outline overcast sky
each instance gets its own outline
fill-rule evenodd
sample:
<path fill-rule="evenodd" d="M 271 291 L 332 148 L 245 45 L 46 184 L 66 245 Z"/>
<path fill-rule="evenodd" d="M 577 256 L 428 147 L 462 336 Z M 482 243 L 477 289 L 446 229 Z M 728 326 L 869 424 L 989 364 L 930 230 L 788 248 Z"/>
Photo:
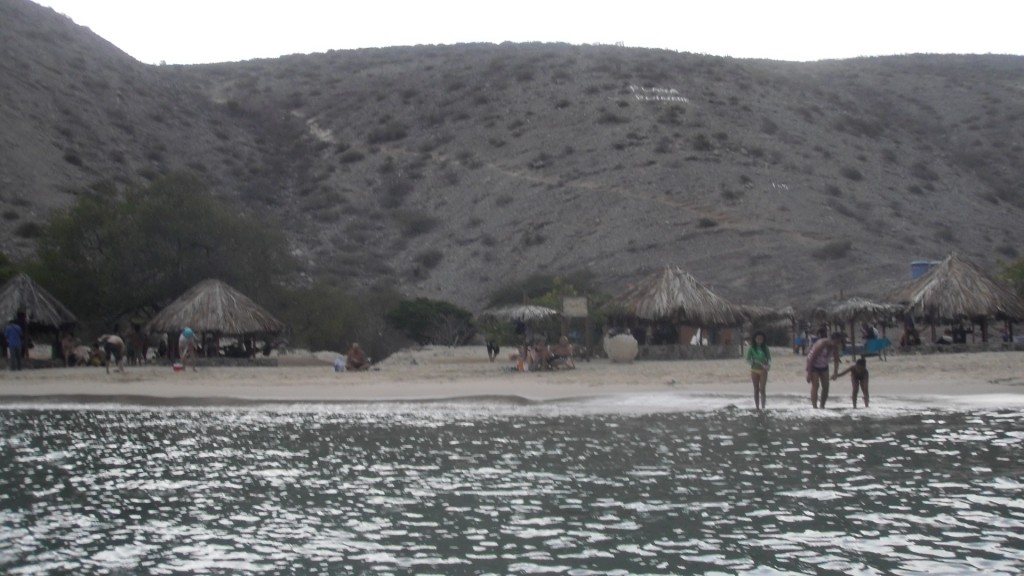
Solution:
<path fill-rule="evenodd" d="M 499 2 L 476 0 L 34 0 L 70 17 L 142 62 L 178 64 L 221 62 L 353 48 L 477 42 L 550 42 L 619 44 L 715 55 L 800 61 L 914 53 L 971 53 L 1024 54 L 1024 3 L 1019 0 L 928 1 L 910 0 L 699 0 L 599 1 L 521 0 Z"/>

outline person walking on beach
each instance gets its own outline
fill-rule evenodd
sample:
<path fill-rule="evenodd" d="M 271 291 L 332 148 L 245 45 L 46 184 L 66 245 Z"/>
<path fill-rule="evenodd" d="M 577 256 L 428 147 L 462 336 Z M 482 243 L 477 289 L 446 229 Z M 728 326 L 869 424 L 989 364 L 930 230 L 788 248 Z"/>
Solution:
<path fill-rule="evenodd" d="M 19 323 L 15 320 L 11 320 L 4 328 L 4 336 L 6 343 L 8 354 L 8 366 L 10 371 L 18 371 L 22 370 L 22 358 L 23 332 Z"/>
<path fill-rule="evenodd" d="M 500 347 L 497 342 L 497 338 L 493 336 L 489 336 L 486 341 L 486 347 L 488 355 L 489 361 L 493 362 L 497 357 L 500 352 Z"/>
<path fill-rule="evenodd" d="M 849 373 L 850 375 L 852 387 L 852 400 L 853 408 L 857 407 L 858 390 L 863 393 L 864 403 L 864 407 L 869 407 L 869 393 L 868 389 L 869 379 L 869 373 L 866 364 L 866 358 L 862 355 L 852 366 L 834 375 L 834 379 Z"/>
<path fill-rule="evenodd" d="M 187 366 L 190 362 L 193 371 L 197 371 L 196 364 L 196 350 L 194 332 L 190 327 L 185 327 L 182 331 L 178 341 L 178 350 L 180 360 L 183 366 Z"/>
<path fill-rule="evenodd" d="M 831 355 L 834 365 L 833 373 L 838 373 L 840 358 L 840 348 L 844 337 L 842 333 L 834 332 L 831 337 L 818 340 L 812 346 L 806 358 L 806 380 L 811 386 L 810 394 L 812 406 L 816 408 L 825 408 L 829 390 L 829 360 Z M 821 390 L 820 407 L 818 402 L 819 396 L 819 387 Z"/>
<path fill-rule="evenodd" d="M 755 409 L 760 410 L 766 408 L 766 386 L 768 373 L 771 363 L 771 354 L 766 342 L 766 335 L 759 330 L 753 336 L 746 353 L 746 361 L 751 367 L 750 375 L 754 391 Z"/>

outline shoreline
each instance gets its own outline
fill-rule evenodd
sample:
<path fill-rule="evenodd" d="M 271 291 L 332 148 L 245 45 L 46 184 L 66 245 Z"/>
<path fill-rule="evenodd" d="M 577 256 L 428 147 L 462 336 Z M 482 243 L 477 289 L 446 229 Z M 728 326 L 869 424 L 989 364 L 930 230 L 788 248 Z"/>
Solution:
<path fill-rule="evenodd" d="M 606 359 L 579 360 L 576 369 L 547 372 L 513 372 L 507 358 L 489 362 L 483 347 L 429 347 L 398 352 L 368 372 L 333 372 L 333 353 L 282 355 L 278 367 L 200 367 L 198 372 L 175 372 L 167 365 L 128 366 L 125 373 L 106 373 L 102 367 L 51 368 L 4 373 L 0 380 L 0 407 L 34 403 L 160 405 L 246 405 L 272 403 L 333 403 L 469 401 L 475 399 L 533 402 L 595 398 L 610 400 L 664 394 L 681 396 L 714 395 L 734 397 L 738 405 L 752 404 L 749 372 L 742 359 L 716 360 L 644 361 L 627 364 L 612 363 Z M 897 355 L 885 362 L 869 358 L 870 390 L 874 399 L 886 397 L 940 398 L 960 396 L 1007 395 L 1013 404 L 1024 403 L 1024 353 L 1011 351 L 940 355 Z M 784 348 L 774 348 L 767 395 L 785 397 L 807 395 L 810 390 L 804 379 L 803 358 Z M 850 383 L 845 376 L 830 384 L 832 405 L 849 405 Z"/>

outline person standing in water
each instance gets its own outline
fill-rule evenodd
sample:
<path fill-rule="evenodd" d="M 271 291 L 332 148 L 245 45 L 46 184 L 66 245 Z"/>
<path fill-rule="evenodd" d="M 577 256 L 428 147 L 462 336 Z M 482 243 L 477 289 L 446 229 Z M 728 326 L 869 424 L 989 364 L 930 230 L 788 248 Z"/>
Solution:
<path fill-rule="evenodd" d="M 869 393 L 868 389 L 869 379 L 869 373 L 866 364 L 866 358 L 862 355 L 853 365 L 841 372 L 836 373 L 832 379 L 835 379 L 849 373 L 851 378 L 852 390 L 852 400 L 853 408 L 857 407 L 858 390 L 863 393 L 864 403 L 864 407 L 869 407 Z"/>
<path fill-rule="evenodd" d="M 750 374 L 754 391 L 755 409 L 760 410 L 766 408 L 766 386 L 768 373 L 771 363 L 771 354 L 766 342 L 766 337 L 763 332 L 759 331 L 753 335 L 750 345 L 747 350 L 745 359 L 752 369 Z"/>
<path fill-rule="evenodd" d="M 807 355 L 806 362 L 806 380 L 811 386 L 810 394 L 812 406 L 816 408 L 825 408 L 829 390 L 829 359 L 832 358 L 834 365 L 833 374 L 838 373 L 840 358 L 840 350 L 844 337 L 842 333 L 834 332 L 831 337 L 818 340 L 813 344 Z M 819 405 L 819 387 L 821 392 Z"/>

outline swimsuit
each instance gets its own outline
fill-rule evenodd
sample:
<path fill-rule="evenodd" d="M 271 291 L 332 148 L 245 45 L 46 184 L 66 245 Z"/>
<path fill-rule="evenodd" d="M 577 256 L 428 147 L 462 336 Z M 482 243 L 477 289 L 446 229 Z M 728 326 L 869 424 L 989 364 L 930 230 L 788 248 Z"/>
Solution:
<path fill-rule="evenodd" d="M 116 363 L 120 363 L 122 356 L 122 350 L 121 346 L 109 341 L 105 341 L 104 346 L 104 350 L 108 358 L 113 356 Z"/>

